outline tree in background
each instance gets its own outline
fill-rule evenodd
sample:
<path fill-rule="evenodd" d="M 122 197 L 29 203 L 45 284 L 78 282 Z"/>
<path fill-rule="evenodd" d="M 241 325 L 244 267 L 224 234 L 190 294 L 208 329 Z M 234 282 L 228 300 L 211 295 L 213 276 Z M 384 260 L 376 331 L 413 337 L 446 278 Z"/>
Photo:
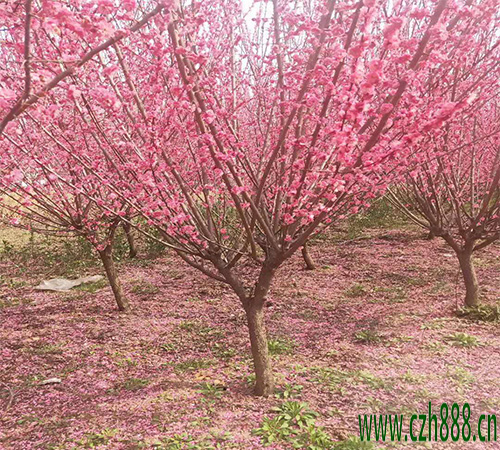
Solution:
<path fill-rule="evenodd" d="M 491 66 L 498 54 L 494 49 L 496 2 L 489 0 L 478 2 L 423 1 L 417 8 L 411 0 L 385 5 L 374 0 L 336 2 L 332 0 L 254 2 L 248 10 L 235 0 L 216 0 L 200 2 L 182 2 L 162 7 L 155 18 L 139 30 L 104 48 L 91 64 L 86 64 L 51 93 L 53 98 L 38 100 L 36 121 L 48 121 L 46 112 L 55 102 L 63 111 L 79 105 L 80 118 L 90 129 L 59 127 L 55 139 L 62 143 L 68 132 L 83 143 L 91 128 L 98 144 L 93 147 L 97 160 L 104 157 L 108 164 L 94 165 L 88 173 L 132 210 L 142 214 L 184 261 L 234 290 L 246 314 L 255 369 L 257 395 L 271 395 L 274 386 L 264 319 L 264 307 L 277 269 L 313 236 L 363 207 L 392 182 L 392 173 L 386 169 L 404 160 L 408 151 L 438 131 L 454 112 L 476 102 L 482 86 L 492 80 Z M 452 88 L 456 81 L 456 60 L 476 81 L 451 104 L 442 96 L 442 83 Z M 66 153 L 81 165 L 81 145 Z M 472 51 L 483 56 L 473 59 L 463 57 Z M 12 122 L 11 133 L 20 126 Z"/>
<path fill-rule="evenodd" d="M 123 292 L 113 258 L 113 244 L 116 231 L 123 222 L 122 216 L 128 216 L 130 208 L 92 175 L 92 167 L 109 164 L 104 158 L 96 159 L 96 154 L 91 151 L 91 131 L 80 130 L 76 137 L 89 136 L 85 142 L 76 141 L 66 134 L 64 142 L 58 141 L 50 130 L 40 125 L 41 129 L 36 126 L 39 122 L 35 119 L 31 121 L 20 120 L 24 132 L 19 141 L 9 136 L 0 144 L 1 157 L 0 162 L 0 193 L 3 197 L 1 207 L 9 212 L 9 221 L 11 225 L 27 229 L 32 232 L 62 236 L 74 235 L 83 237 L 94 246 L 102 262 L 119 310 L 123 311 L 129 309 L 129 304 Z M 88 145 L 89 153 L 74 147 L 81 144 Z M 77 152 L 81 164 L 74 163 Z M 59 126 L 53 125 L 53 129 Z"/>
<path fill-rule="evenodd" d="M 123 207 L 123 202 L 114 202 L 97 177 L 90 181 L 89 175 L 96 163 L 102 163 L 103 152 L 81 158 L 81 146 L 89 147 L 89 143 L 95 141 L 95 135 L 77 144 L 57 141 L 55 136 L 60 134 L 64 121 L 61 115 L 64 105 L 59 101 L 61 93 L 71 101 L 75 93 L 68 80 L 75 82 L 78 78 L 77 72 L 102 57 L 102 52 L 116 45 L 125 38 L 139 31 L 165 9 L 164 3 L 136 5 L 134 0 L 122 1 L 119 10 L 110 1 L 101 1 L 95 4 L 76 0 L 65 4 L 58 1 L 43 1 L 24 0 L 24 9 L 20 2 L 9 2 L 0 6 L 1 37 L 0 56 L 0 166 L 2 176 L 0 191 L 10 200 L 2 206 L 11 211 L 11 223 L 29 228 L 33 231 L 63 235 L 72 233 L 83 236 L 95 246 L 103 263 L 120 310 L 126 310 L 129 304 L 123 294 L 114 264 L 112 244 L 118 226 L 123 225 L 130 247 L 130 256 L 134 257 L 137 252 L 130 227 L 130 210 Z M 11 122 L 28 110 L 34 114 L 17 125 Z M 46 101 L 42 115 L 37 115 L 35 107 L 40 100 Z M 81 113 L 73 103 L 65 111 Z M 39 135 L 45 139 L 44 148 L 39 141 Z M 71 117 L 64 127 L 72 127 Z M 127 216 L 122 221 L 116 213 Z M 109 209 L 101 208 L 106 200 Z M 45 125 L 40 125 L 40 120 L 46 120 Z M 12 132 L 6 135 L 12 123 Z"/>
<path fill-rule="evenodd" d="M 395 204 L 405 215 L 437 237 L 441 237 L 454 251 L 457 256 L 465 285 L 465 306 L 477 306 L 480 299 L 480 290 L 473 262 L 473 253 L 486 247 L 500 238 L 500 113 L 497 102 L 489 102 L 481 107 L 475 114 L 462 114 L 446 126 L 443 135 L 438 139 L 424 143 L 417 153 L 421 155 L 416 169 L 407 173 L 403 180 L 390 190 L 390 196 Z M 492 85 L 498 91 L 499 86 Z"/>

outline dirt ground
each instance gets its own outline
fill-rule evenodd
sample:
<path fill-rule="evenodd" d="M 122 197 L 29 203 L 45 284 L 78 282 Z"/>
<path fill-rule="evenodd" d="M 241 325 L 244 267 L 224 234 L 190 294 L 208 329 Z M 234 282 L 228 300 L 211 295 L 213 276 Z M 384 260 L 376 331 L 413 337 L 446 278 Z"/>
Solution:
<path fill-rule="evenodd" d="M 63 293 L 41 293 L 32 289 L 41 279 L 27 270 L 22 274 L 4 258 L 1 263 L 0 312 L 0 448 L 7 450 L 100 448 L 105 449 L 210 449 L 265 449 L 262 437 L 252 432 L 286 400 L 305 402 L 318 415 L 317 423 L 336 442 L 359 436 L 358 414 L 426 414 L 429 401 L 438 414 L 441 403 L 471 404 L 471 423 L 476 423 L 480 414 L 496 414 L 500 422 L 500 324 L 456 317 L 464 293 L 455 256 L 440 240 L 424 241 L 421 231 L 377 230 L 363 238 L 341 241 L 323 240 L 310 247 L 319 269 L 306 272 L 298 255 L 278 272 L 266 314 L 278 390 L 277 396 L 266 399 L 251 396 L 252 370 L 244 312 L 229 289 L 200 275 L 169 255 L 153 261 L 141 259 L 119 264 L 122 281 L 134 310 L 128 313 L 117 313 L 110 288 L 105 285 Z M 493 305 L 500 299 L 500 246 L 496 244 L 475 257 L 484 302 Z M 500 442 L 376 443 L 348 442 L 343 449 L 407 448 L 458 449 L 500 449 Z M 277 442 L 265 448 L 288 450 L 290 444 Z M 44 384 L 50 378 L 58 378 L 61 382 Z"/>

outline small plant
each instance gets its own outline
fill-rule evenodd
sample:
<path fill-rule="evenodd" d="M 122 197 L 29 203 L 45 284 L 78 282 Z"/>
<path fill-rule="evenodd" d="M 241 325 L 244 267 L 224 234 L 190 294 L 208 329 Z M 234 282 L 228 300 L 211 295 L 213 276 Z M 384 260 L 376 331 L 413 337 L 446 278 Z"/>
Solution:
<path fill-rule="evenodd" d="M 199 324 L 195 321 L 187 320 L 180 322 L 179 327 L 180 329 L 186 331 L 192 331 L 199 327 Z"/>
<path fill-rule="evenodd" d="M 322 367 L 313 370 L 317 373 L 316 374 L 314 381 L 327 386 L 331 389 L 336 389 L 345 381 L 349 378 L 349 373 L 345 371 L 326 367 Z"/>
<path fill-rule="evenodd" d="M 346 290 L 344 291 L 344 295 L 347 297 L 351 298 L 360 297 L 364 296 L 367 292 L 365 287 L 361 284 L 359 283 L 355 283 L 350 287 Z"/>
<path fill-rule="evenodd" d="M 205 369 L 211 367 L 214 363 L 214 361 L 204 359 L 194 358 L 175 364 L 175 369 L 181 372 L 194 371 L 194 370 Z"/>
<path fill-rule="evenodd" d="M 138 362 L 130 357 L 119 357 L 119 359 L 117 361 L 117 365 L 120 367 L 133 367 L 138 365 Z"/>
<path fill-rule="evenodd" d="M 286 383 L 282 388 L 278 389 L 277 388 L 276 397 L 279 398 L 284 399 L 286 400 L 292 398 L 298 398 L 300 397 L 302 393 L 303 387 L 302 385 L 295 385 L 288 383 Z"/>
<path fill-rule="evenodd" d="M 146 379 L 135 378 L 131 378 L 127 380 L 122 384 L 123 388 L 130 391 L 136 391 L 144 388 L 149 385 L 150 381 Z"/>
<path fill-rule="evenodd" d="M 262 422 L 261 427 L 254 430 L 254 434 L 261 437 L 262 443 L 266 445 L 271 444 L 277 441 L 285 440 L 289 438 L 291 434 L 291 431 L 287 423 L 283 423 L 279 418 L 275 417 L 273 418 L 265 417 Z"/>
<path fill-rule="evenodd" d="M 275 339 L 270 339 L 268 343 L 268 347 L 270 355 L 279 355 L 288 354 L 292 353 L 294 347 L 294 343 L 287 339 L 277 338 Z"/>
<path fill-rule="evenodd" d="M 131 288 L 130 291 L 135 294 L 146 296 L 149 295 L 153 295 L 159 292 L 159 288 L 156 286 L 144 280 L 138 280 L 133 283 Z"/>
<path fill-rule="evenodd" d="M 34 354 L 39 355 L 60 354 L 58 355 L 63 354 L 64 349 L 62 344 L 44 344 L 35 348 L 31 351 Z"/>
<path fill-rule="evenodd" d="M 376 412 L 380 411 L 386 406 L 385 403 L 378 399 L 373 397 L 368 397 L 365 402 L 366 408 L 367 408 L 371 411 L 375 411 Z"/>
<path fill-rule="evenodd" d="M 186 432 L 181 434 L 177 434 L 166 438 L 157 443 L 153 444 L 152 448 L 156 450 L 210 450 L 215 448 L 204 443 L 197 443 L 194 437 Z"/>
<path fill-rule="evenodd" d="M 439 318 L 437 319 L 433 319 L 432 321 L 428 322 L 422 324 L 420 328 L 423 330 L 435 330 L 442 329 L 446 324 L 446 322 L 450 319 L 444 318 Z"/>
<path fill-rule="evenodd" d="M 445 350 L 445 346 L 440 342 L 431 342 L 424 345 L 424 348 L 430 351 L 437 353 L 441 353 Z"/>
<path fill-rule="evenodd" d="M 462 367 L 455 367 L 453 368 L 449 368 L 447 374 L 449 377 L 456 381 L 459 386 L 468 386 L 472 384 L 475 380 L 474 375 L 466 369 Z"/>
<path fill-rule="evenodd" d="M 109 283 L 107 279 L 104 278 L 95 282 L 88 283 L 84 283 L 79 286 L 78 285 L 75 289 L 77 290 L 91 293 L 95 293 L 101 289 L 106 288 L 109 284 Z"/>
<path fill-rule="evenodd" d="M 355 333 L 354 337 L 357 342 L 369 344 L 378 343 L 382 340 L 382 338 L 376 330 L 370 329 L 365 329 L 367 330 L 362 330 Z"/>
<path fill-rule="evenodd" d="M 470 307 L 466 307 L 460 308 L 457 312 L 457 316 L 463 318 L 476 321 L 492 322 L 496 322 L 500 321 L 500 304 L 495 305 L 481 305 Z"/>
<path fill-rule="evenodd" d="M 445 337 L 445 340 L 451 343 L 451 345 L 465 347 L 475 347 L 479 345 L 479 342 L 477 338 L 466 333 L 457 332 L 453 334 Z"/>
<path fill-rule="evenodd" d="M 286 401 L 281 406 L 271 409 L 275 413 L 275 417 L 265 417 L 260 428 L 254 430 L 254 434 L 260 437 L 263 444 L 267 445 L 279 442 L 288 444 L 287 448 L 307 450 L 324 450 L 331 449 L 333 444 L 330 437 L 326 433 L 323 428 L 316 425 L 317 413 L 309 409 L 306 403 L 291 401 Z"/>
<path fill-rule="evenodd" d="M 272 411 L 276 413 L 278 419 L 288 422 L 293 425 L 296 425 L 301 428 L 314 424 L 315 420 L 318 416 L 317 413 L 309 409 L 307 403 L 292 401 L 286 401 L 279 407 L 272 408 Z"/>
<path fill-rule="evenodd" d="M 215 343 L 212 347 L 212 353 L 218 358 L 226 360 L 233 358 L 236 354 L 236 350 L 235 349 L 223 344 Z"/>
<path fill-rule="evenodd" d="M 174 352 L 177 350 L 177 346 L 175 344 L 171 343 L 161 344 L 160 348 L 166 352 Z"/>
<path fill-rule="evenodd" d="M 337 443 L 333 446 L 333 450 L 376 450 L 379 448 L 372 442 L 361 441 L 358 437 L 352 436 L 345 440 Z"/>
<path fill-rule="evenodd" d="M 412 371 L 408 369 L 401 377 L 402 380 L 408 383 L 421 383 L 426 378 L 422 375 L 416 374 L 412 372 Z"/>
<path fill-rule="evenodd" d="M 251 374 L 245 377 L 245 382 L 249 387 L 253 387 L 255 384 L 256 377 L 255 374 Z"/>
<path fill-rule="evenodd" d="M 211 399 L 220 399 L 227 388 L 221 384 L 211 383 L 206 382 L 199 385 L 199 392 L 205 396 Z"/>
<path fill-rule="evenodd" d="M 379 389 L 386 388 L 390 387 L 392 384 L 386 380 L 371 373 L 371 372 L 364 370 L 355 373 L 355 378 L 365 384 L 370 386 L 375 389 Z"/>
<path fill-rule="evenodd" d="M 114 429 L 105 429 L 100 432 L 95 432 L 87 433 L 84 438 L 77 442 L 85 448 L 94 448 L 99 447 L 104 445 L 108 445 L 112 437 L 113 437 L 117 434 L 118 430 Z"/>

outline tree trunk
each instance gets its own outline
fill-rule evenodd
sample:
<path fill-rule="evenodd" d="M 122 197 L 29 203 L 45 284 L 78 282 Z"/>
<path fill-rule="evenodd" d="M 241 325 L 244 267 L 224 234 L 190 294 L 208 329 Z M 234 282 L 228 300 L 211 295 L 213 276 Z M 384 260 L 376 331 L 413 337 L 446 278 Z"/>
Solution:
<path fill-rule="evenodd" d="M 108 245 L 105 249 L 99 252 L 102 261 L 111 287 L 114 294 L 117 305 L 120 311 L 125 311 L 129 309 L 129 305 L 128 300 L 124 297 L 123 292 L 117 273 L 113 259 L 112 249 L 112 245 Z"/>
<path fill-rule="evenodd" d="M 130 224 L 126 222 L 123 223 L 123 227 L 129 246 L 129 258 L 135 258 L 137 255 L 137 249 L 135 241 L 135 237 L 132 228 Z"/>
<path fill-rule="evenodd" d="M 316 266 L 311 256 L 310 255 L 308 247 L 308 243 L 307 242 L 303 245 L 302 250 L 302 255 L 306 265 L 306 269 L 309 270 L 315 270 Z"/>
<path fill-rule="evenodd" d="M 472 256 L 472 249 L 466 249 L 458 254 L 461 269 L 464 280 L 466 291 L 465 300 L 465 304 L 470 307 L 471 306 L 477 306 L 479 302 L 479 286 L 473 263 Z"/>
<path fill-rule="evenodd" d="M 427 240 L 433 240 L 435 237 L 435 235 L 433 231 L 429 231 L 428 235 L 426 237 Z"/>
<path fill-rule="evenodd" d="M 249 331 L 256 378 L 255 391 L 255 395 L 268 397 L 274 393 L 274 380 L 268 348 L 268 343 L 264 317 L 263 304 L 259 305 L 251 304 L 246 310 Z"/>
<path fill-rule="evenodd" d="M 267 335 L 264 316 L 264 308 L 273 278 L 280 263 L 276 262 L 266 261 L 261 269 L 259 276 L 254 288 L 253 296 L 249 298 L 243 299 L 244 308 L 246 313 L 249 331 L 256 378 L 255 391 L 255 395 L 268 397 L 274 393 L 274 380 L 269 353 Z"/>

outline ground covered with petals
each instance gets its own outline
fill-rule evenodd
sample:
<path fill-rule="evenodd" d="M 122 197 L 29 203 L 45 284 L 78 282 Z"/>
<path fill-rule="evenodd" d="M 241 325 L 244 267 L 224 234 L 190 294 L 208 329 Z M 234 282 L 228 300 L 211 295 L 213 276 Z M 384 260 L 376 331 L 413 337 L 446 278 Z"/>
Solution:
<path fill-rule="evenodd" d="M 266 417 L 273 417 L 272 409 L 288 401 L 304 402 L 318 414 L 316 422 L 336 443 L 358 435 L 358 414 L 426 413 L 430 400 L 437 414 L 441 403 L 470 403 L 473 424 L 481 413 L 500 415 L 500 329 L 498 323 L 473 321 L 456 316 L 463 292 L 456 258 L 440 240 L 426 241 L 419 231 L 373 230 L 355 239 L 330 238 L 315 242 L 310 248 L 319 268 L 306 272 L 298 255 L 279 271 L 266 312 L 278 392 L 275 397 L 264 399 L 251 396 L 252 368 L 244 314 L 231 291 L 181 264 L 169 253 L 155 260 L 141 259 L 119 264 L 123 284 L 134 310 L 128 313 L 116 312 L 111 291 L 106 285 L 63 293 L 40 293 L 31 288 L 41 280 L 31 274 L 18 275 L 15 268 L 4 260 L 0 269 L 2 284 L 0 292 L 0 448 L 8 450 L 101 448 L 106 449 L 162 448 L 167 449 L 290 449 L 290 444 L 278 441 L 266 446 L 262 436 L 254 433 Z M 475 260 L 485 302 L 494 305 L 500 297 L 500 246 L 496 245 L 480 253 Z M 498 448 L 499 443 L 435 443 L 349 444 L 348 449 L 402 448 L 477 449 Z M 43 384 L 54 377 L 61 382 Z"/>

